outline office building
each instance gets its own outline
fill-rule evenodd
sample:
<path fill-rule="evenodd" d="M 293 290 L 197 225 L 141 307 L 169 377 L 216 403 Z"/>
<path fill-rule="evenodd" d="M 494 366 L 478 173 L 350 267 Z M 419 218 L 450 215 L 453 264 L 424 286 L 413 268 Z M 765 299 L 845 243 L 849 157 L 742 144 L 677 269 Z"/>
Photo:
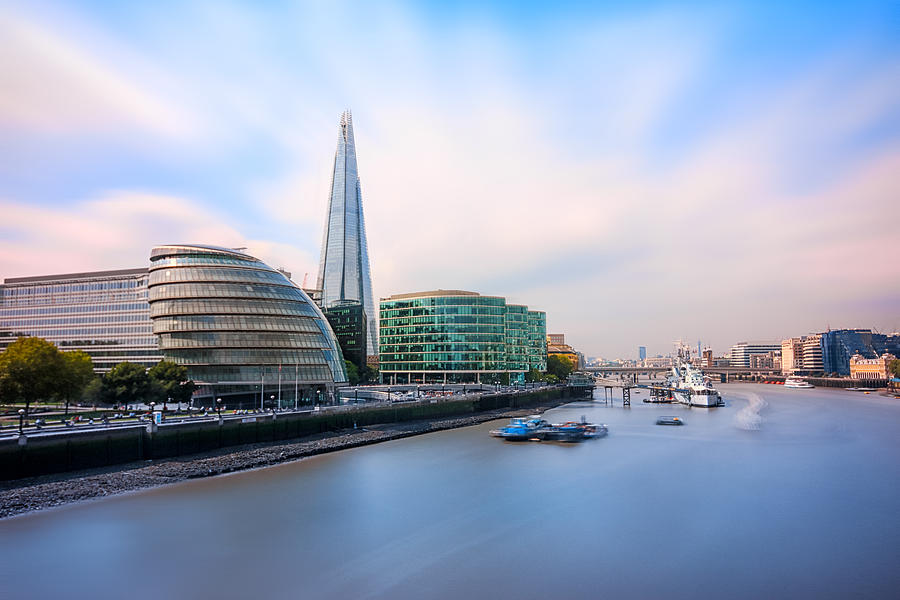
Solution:
<path fill-rule="evenodd" d="M 366 332 L 367 328 L 366 315 L 361 303 L 354 301 L 345 301 L 335 303 L 323 311 L 340 346 L 344 359 L 353 362 L 360 371 L 366 366 L 367 349 L 366 342 Z"/>
<path fill-rule="evenodd" d="M 211 246 L 189 245 L 168 245 L 154 248 L 150 256 L 149 301 L 153 332 L 158 336 L 160 349 L 166 358 L 187 367 L 189 376 L 200 386 L 198 396 L 223 399 L 226 404 L 285 406 L 330 397 L 335 384 L 346 382 L 346 373 L 338 343 L 322 312 L 308 296 L 282 273 L 243 252 Z"/>
<path fill-rule="evenodd" d="M 546 337 L 545 314 L 520 305 L 509 305 L 503 297 L 483 296 L 474 292 L 454 290 L 438 290 L 394 295 L 380 300 L 380 371 L 383 381 L 393 383 L 451 383 L 461 382 L 494 383 L 508 378 L 521 382 L 529 369 L 546 365 L 546 357 L 539 341 Z"/>
<path fill-rule="evenodd" d="M 62 350 L 83 350 L 91 356 L 96 373 L 104 373 L 117 363 L 128 361 L 149 367 L 161 360 L 162 356 L 152 329 L 148 299 L 148 269 L 140 268 L 45 276 L 8 278 L 0 286 L 0 351 L 19 337 L 41 337 L 55 344 Z"/>
<path fill-rule="evenodd" d="M 640 361 L 644 361 L 647 357 L 646 347 L 642 346 L 639 346 L 639 359 Z"/>
<path fill-rule="evenodd" d="M 730 363 L 732 367 L 743 367 L 749 369 L 751 365 L 749 357 L 753 354 L 765 354 L 777 350 L 781 350 L 781 345 L 773 342 L 740 342 L 732 346 L 730 356 Z"/>
<path fill-rule="evenodd" d="M 823 369 L 826 374 L 834 374 L 842 376 L 850 376 L 850 360 L 853 355 L 857 354 L 867 359 L 875 359 L 885 353 L 900 355 L 900 334 L 884 334 L 876 333 L 869 329 L 843 329 L 839 330 L 830 330 L 820 334 L 823 358 Z"/>
<path fill-rule="evenodd" d="M 317 284 L 316 288 L 321 290 L 321 306 L 326 309 L 341 302 L 352 301 L 361 303 L 366 314 L 367 356 L 378 356 L 378 322 L 373 297 L 361 191 L 351 114 L 347 110 L 340 118 L 338 142 L 334 160 L 331 190 L 321 252 Z"/>

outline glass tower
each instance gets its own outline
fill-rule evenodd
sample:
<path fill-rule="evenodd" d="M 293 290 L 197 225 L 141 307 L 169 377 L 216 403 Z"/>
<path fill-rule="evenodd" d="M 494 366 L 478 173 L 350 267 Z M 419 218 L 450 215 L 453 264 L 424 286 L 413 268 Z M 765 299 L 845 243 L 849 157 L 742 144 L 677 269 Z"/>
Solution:
<path fill-rule="evenodd" d="M 329 205 L 320 258 L 317 287 L 322 290 L 322 306 L 326 309 L 341 302 L 354 301 L 361 303 L 366 314 L 366 353 L 371 356 L 378 356 L 378 326 L 373 299 L 360 184 L 358 173 L 351 112 L 347 111 L 341 115 L 338 141 L 335 156 Z"/>

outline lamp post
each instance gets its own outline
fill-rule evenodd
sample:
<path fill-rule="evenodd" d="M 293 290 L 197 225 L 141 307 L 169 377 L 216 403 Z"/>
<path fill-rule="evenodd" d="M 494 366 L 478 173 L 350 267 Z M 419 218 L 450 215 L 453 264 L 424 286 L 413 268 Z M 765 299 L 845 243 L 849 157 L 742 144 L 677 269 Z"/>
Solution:
<path fill-rule="evenodd" d="M 220 423 L 222 418 L 221 415 L 221 407 L 222 399 L 217 397 L 216 402 L 216 407 L 217 413 L 219 417 Z"/>
<path fill-rule="evenodd" d="M 19 435 L 23 435 L 23 426 L 25 411 L 24 409 L 20 409 L 18 410 L 19 420 Z"/>
<path fill-rule="evenodd" d="M 275 397 L 274 393 L 273 395 L 270 395 L 270 399 L 272 404 L 274 405 Z M 274 412 L 274 407 L 273 410 Z"/>
<path fill-rule="evenodd" d="M 151 421 L 153 421 L 155 417 L 154 412 L 156 403 L 152 400 L 149 404 Z"/>

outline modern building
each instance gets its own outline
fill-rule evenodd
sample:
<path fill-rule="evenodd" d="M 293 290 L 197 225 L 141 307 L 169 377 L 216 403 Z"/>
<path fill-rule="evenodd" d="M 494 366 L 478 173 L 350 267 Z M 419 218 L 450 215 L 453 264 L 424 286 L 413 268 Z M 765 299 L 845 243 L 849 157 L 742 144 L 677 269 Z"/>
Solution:
<path fill-rule="evenodd" d="M 803 344 L 802 359 L 801 363 L 804 373 L 809 374 L 821 374 L 823 371 L 823 361 L 822 338 L 822 334 L 813 334 L 803 338 Z"/>
<path fill-rule="evenodd" d="M 557 345 L 562 346 L 566 345 L 565 336 L 564 334 L 548 334 L 546 340 L 548 344 L 553 345 Z"/>
<path fill-rule="evenodd" d="M 823 359 L 823 369 L 826 374 L 835 374 L 843 376 L 850 376 L 850 360 L 853 355 L 858 354 L 864 358 L 873 359 L 878 357 L 885 353 L 900 355 L 900 334 L 884 334 L 876 333 L 869 329 L 842 329 L 840 330 L 830 330 L 820 334 Z"/>
<path fill-rule="evenodd" d="M 710 348 L 706 348 L 702 350 L 701 359 L 701 367 L 708 368 L 713 368 L 714 364 L 713 350 Z"/>
<path fill-rule="evenodd" d="M 542 372 L 546 371 L 547 367 L 546 321 L 546 313 L 542 311 L 531 311 L 529 310 L 527 314 L 528 330 L 528 344 L 527 353 L 529 370 L 536 370 Z"/>
<path fill-rule="evenodd" d="M 365 312 L 361 303 L 354 301 L 344 301 L 335 303 L 323 311 L 339 343 L 344 359 L 353 362 L 360 371 L 366 366 L 367 349 L 366 342 L 367 321 Z"/>
<path fill-rule="evenodd" d="M 369 260 L 363 211 L 360 179 L 358 175 L 357 161 L 351 113 L 347 111 L 341 115 L 338 142 L 334 161 L 331 190 L 321 252 L 317 286 L 322 292 L 321 306 L 326 309 L 341 302 L 354 301 L 361 303 L 366 316 L 367 355 L 378 356 L 378 321 L 373 300 Z"/>
<path fill-rule="evenodd" d="M 773 342 L 740 342 L 732 346 L 730 356 L 730 363 L 732 367 L 743 367 L 749 369 L 751 365 L 749 357 L 753 354 L 765 354 L 777 350 L 781 351 L 781 345 Z"/>
<path fill-rule="evenodd" d="M 452 383 L 462 382 L 493 383 L 509 378 L 514 381 L 523 381 L 525 373 L 531 368 L 546 367 L 546 355 L 538 340 L 546 338 L 545 314 L 541 312 L 528 310 L 525 306 L 507 304 L 505 298 L 457 290 L 437 290 L 395 295 L 380 300 L 380 372 L 383 380 L 390 383 Z"/>
<path fill-rule="evenodd" d="M 281 272 L 240 251 L 212 246 L 190 245 L 167 245 L 154 248 L 150 256 L 149 302 L 153 333 L 158 336 L 160 349 L 166 358 L 187 367 L 189 375 L 200 387 L 198 397 L 221 398 L 226 405 L 285 406 L 325 399 L 331 396 L 335 385 L 346 382 L 346 373 L 338 343 L 322 312 L 310 298 Z"/>
<path fill-rule="evenodd" d="M 640 361 L 644 361 L 647 357 L 646 347 L 642 346 L 639 346 L 639 359 Z"/>
<path fill-rule="evenodd" d="M 892 361 L 897 359 L 895 355 L 889 353 L 885 353 L 877 358 L 865 358 L 859 354 L 852 356 L 849 363 L 850 375 L 851 379 L 874 380 L 887 380 L 890 376 L 889 366 Z"/>
<path fill-rule="evenodd" d="M 7 278 L 0 287 L 0 351 L 19 337 L 38 336 L 55 344 L 62 350 L 83 350 L 91 356 L 96 373 L 104 373 L 117 363 L 129 361 L 149 367 L 161 360 L 162 356 L 152 329 L 148 299 L 148 269 L 141 268 L 44 276 Z"/>

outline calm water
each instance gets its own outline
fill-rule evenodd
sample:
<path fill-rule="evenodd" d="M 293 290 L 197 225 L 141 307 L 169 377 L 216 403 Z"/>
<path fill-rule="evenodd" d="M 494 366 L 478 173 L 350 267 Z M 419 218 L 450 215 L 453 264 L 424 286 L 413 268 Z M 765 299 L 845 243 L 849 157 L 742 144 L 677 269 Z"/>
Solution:
<path fill-rule="evenodd" d="M 580 445 L 502 442 L 487 436 L 494 423 L 351 450 L 271 468 L 181 484 L 0 522 L 0 597 L 72 597 L 131 598 L 594 598 L 598 597 L 683 598 L 796 598 L 899 597 L 900 579 L 900 402 L 853 392 L 733 385 L 721 387 L 729 406 L 712 410 L 635 403 L 629 410 L 584 402 L 550 411 L 550 420 L 587 418 L 610 425 L 609 437 Z M 678 428 L 653 425 L 660 414 L 682 415 L 688 425 Z"/>

